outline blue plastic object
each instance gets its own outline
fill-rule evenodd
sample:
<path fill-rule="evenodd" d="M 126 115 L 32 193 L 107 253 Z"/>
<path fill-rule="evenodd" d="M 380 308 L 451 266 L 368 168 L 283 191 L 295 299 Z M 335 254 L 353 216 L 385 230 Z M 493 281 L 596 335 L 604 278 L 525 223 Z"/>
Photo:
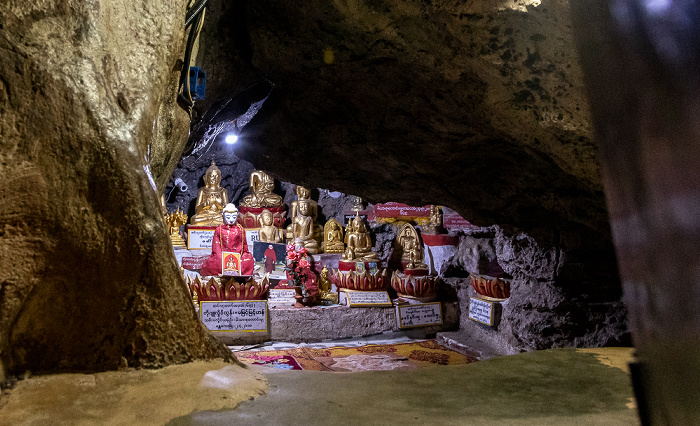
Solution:
<path fill-rule="evenodd" d="M 189 77 L 190 79 L 190 95 L 193 100 L 201 100 L 205 99 L 206 79 L 206 74 L 201 68 L 197 67 L 190 67 Z"/>

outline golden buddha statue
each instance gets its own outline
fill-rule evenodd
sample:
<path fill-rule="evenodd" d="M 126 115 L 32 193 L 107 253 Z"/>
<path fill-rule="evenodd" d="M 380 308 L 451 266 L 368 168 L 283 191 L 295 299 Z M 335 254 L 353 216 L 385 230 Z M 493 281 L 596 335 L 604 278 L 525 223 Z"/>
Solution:
<path fill-rule="evenodd" d="M 213 160 L 204 177 L 205 187 L 199 189 L 195 209 L 195 215 L 190 219 L 190 224 L 194 225 L 217 226 L 222 224 L 222 212 L 223 208 L 228 202 L 228 196 L 226 190 L 220 186 L 221 178 L 221 170 L 216 166 Z"/>
<path fill-rule="evenodd" d="M 442 211 L 440 206 L 436 205 L 430 205 L 430 219 L 429 223 L 422 227 L 423 234 L 428 234 L 435 235 L 440 234 L 445 232 L 443 225 L 443 216 Z"/>
<path fill-rule="evenodd" d="M 309 254 L 314 254 L 318 253 L 318 242 L 315 238 L 321 225 L 314 223 L 314 219 L 311 215 L 311 204 L 306 200 L 301 200 L 297 207 L 296 217 L 293 218 L 292 223 L 287 229 L 287 238 L 290 243 L 302 246 L 306 248 Z"/>
<path fill-rule="evenodd" d="M 343 240 L 343 231 L 341 223 L 334 219 L 329 219 L 324 226 L 324 239 L 322 247 L 324 253 L 344 253 L 345 247 Z"/>
<path fill-rule="evenodd" d="M 245 196 L 239 206 L 251 208 L 270 208 L 283 206 L 284 202 L 282 197 L 272 192 L 274 188 L 274 179 L 261 170 L 256 170 L 251 173 L 249 183 L 252 194 Z"/>
<path fill-rule="evenodd" d="M 378 254 L 372 251 L 372 244 L 371 237 L 362 218 L 360 216 L 358 211 L 348 226 L 345 237 L 346 248 L 342 260 L 376 261 L 379 260 Z"/>
<path fill-rule="evenodd" d="M 312 254 L 318 253 L 318 249 L 323 229 L 316 221 L 318 210 L 318 205 L 315 200 L 310 199 L 310 191 L 303 186 L 297 185 L 295 189 L 298 199 L 291 203 L 291 214 L 290 218 L 292 222 L 287 228 L 287 239 L 289 243 L 301 243 Z"/>
<path fill-rule="evenodd" d="M 325 265 L 320 276 L 318 287 L 319 287 L 319 296 L 323 304 L 327 305 L 336 304 L 338 303 L 338 294 L 333 292 L 332 291 L 332 285 L 331 281 L 329 277 L 329 271 Z"/>
<path fill-rule="evenodd" d="M 298 207 L 300 203 L 308 203 L 310 206 L 310 210 L 312 218 L 316 220 L 318 213 L 318 203 L 310 198 L 310 191 L 306 188 L 302 186 L 298 185 L 295 188 L 295 192 L 297 196 L 297 200 L 293 201 L 291 204 L 291 210 L 290 219 L 294 219 L 298 212 Z"/>
<path fill-rule="evenodd" d="M 179 228 L 187 222 L 187 215 L 178 208 L 175 212 L 166 215 L 165 218 L 166 224 L 168 225 L 170 238 L 172 243 L 173 247 L 186 247 L 185 241 L 184 241 L 179 232 Z"/>
<path fill-rule="evenodd" d="M 279 228 L 273 225 L 273 214 L 266 208 L 259 216 L 260 225 L 259 234 L 259 241 L 264 242 L 273 243 L 277 243 L 281 242 L 281 240 Z"/>
<path fill-rule="evenodd" d="M 429 267 L 423 262 L 423 247 L 419 236 L 415 228 L 407 222 L 401 229 L 397 237 L 398 243 L 402 251 L 401 260 L 408 262 L 406 266 L 407 269 L 425 269 Z"/>

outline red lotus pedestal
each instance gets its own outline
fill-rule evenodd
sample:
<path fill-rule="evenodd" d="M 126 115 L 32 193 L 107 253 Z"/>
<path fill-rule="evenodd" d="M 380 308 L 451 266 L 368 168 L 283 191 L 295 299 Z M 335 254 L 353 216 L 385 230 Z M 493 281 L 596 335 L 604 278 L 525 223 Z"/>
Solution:
<path fill-rule="evenodd" d="M 286 219 L 286 215 L 285 206 L 270 208 L 259 208 L 245 207 L 241 206 L 239 209 L 239 214 L 236 222 L 240 224 L 245 228 L 260 228 L 259 215 L 265 210 L 269 210 L 273 216 L 273 225 L 283 230 L 283 225 Z"/>
<path fill-rule="evenodd" d="M 440 282 L 440 278 L 436 276 L 430 276 L 426 273 L 421 273 L 427 270 L 414 270 L 407 269 L 403 273 L 396 271 L 392 274 L 391 281 L 392 288 L 397 291 L 398 295 L 402 297 L 406 297 L 416 299 L 420 302 L 428 302 L 436 300 Z M 417 274 L 420 271 L 421 275 Z"/>
<path fill-rule="evenodd" d="M 510 289 L 511 279 L 491 276 L 470 274 L 471 285 L 478 295 L 497 301 L 502 301 L 510 297 Z"/>

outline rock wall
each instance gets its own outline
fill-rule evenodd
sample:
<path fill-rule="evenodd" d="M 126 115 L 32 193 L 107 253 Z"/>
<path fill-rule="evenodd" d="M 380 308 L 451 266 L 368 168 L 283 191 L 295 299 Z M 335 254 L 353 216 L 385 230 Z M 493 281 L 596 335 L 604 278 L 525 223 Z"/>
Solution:
<path fill-rule="evenodd" d="M 6 373 L 63 369 L 80 370 L 106 370 L 121 366 L 153 367 L 200 358 L 231 357 L 229 350 L 213 340 L 198 321 L 173 256 L 152 182 L 170 174 L 166 161 L 159 161 L 160 175 L 149 176 L 149 146 L 165 129 L 177 133 L 177 124 L 159 122 L 165 115 L 180 123 L 183 115 L 173 110 L 179 58 L 183 55 L 185 0 L 166 3 L 154 0 L 68 1 L 45 2 L 8 1 L 0 5 L 0 182 L 0 202 L 4 207 L 0 219 L 0 381 Z M 184 135 L 175 138 L 172 154 L 179 159 L 178 144 L 184 144 Z"/>
<path fill-rule="evenodd" d="M 271 93 L 256 116 L 243 129 L 238 155 L 287 181 L 360 195 L 372 202 L 394 200 L 412 205 L 443 204 L 455 209 L 474 223 L 485 226 L 497 223 L 508 229 L 518 228 L 534 237 L 576 225 L 580 234 L 610 239 L 603 194 L 578 62 L 571 32 L 568 2 L 557 0 L 511 3 L 382 0 L 369 2 L 337 2 L 309 1 L 299 5 L 282 2 L 225 2 L 212 4 L 197 61 L 208 72 L 208 98 L 197 106 L 199 129 L 233 118 L 256 86 L 272 87 Z"/>
<path fill-rule="evenodd" d="M 581 261 L 574 253 L 565 251 L 558 247 L 542 247 L 532 238 L 524 234 L 508 237 L 497 225 L 482 230 L 461 235 L 459 247 L 453 257 L 442 270 L 447 282 L 456 289 L 462 306 L 462 316 L 460 326 L 463 332 L 474 335 L 504 353 L 515 353 L 519 351 L 571 346 L 580 347 L 615 346 L 631 344 L 625 308 L 620 299 L 620 293 L 615 270 L 601 271 L 592 274 L 573 276 L 571 271 L 580 269 Z M 512 277 L 510 298 L 503 302 L 500 323 L 494 328 L 486 327 L 468 319 L 469 297 L 478 297 L 465 275 L 471 273 L 488 275 L 490 266 L 494 260 Z"/>
<path fill-rule="evenodd" d="M 698 424 L 700 408 L 695 402 L 700 398 L 700 303 L 700 215 L 700 120 L 697 113 L 700 102 L 700 34 L 698 30 L 698 3 L 689 1 L 658 2 L 585 0 L 572 3 L 576 18 L 577 34 L 601 151 L 601 161 L 612 226 L 638 360 L 634 365 L 632 377 L 643 424 Z"/>

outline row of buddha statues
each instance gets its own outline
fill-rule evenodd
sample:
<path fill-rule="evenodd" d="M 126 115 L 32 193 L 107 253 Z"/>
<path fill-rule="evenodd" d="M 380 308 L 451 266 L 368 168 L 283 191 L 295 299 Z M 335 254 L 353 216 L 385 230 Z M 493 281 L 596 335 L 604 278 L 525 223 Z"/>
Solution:
<path fill-rule="evenodd" d="M 361 200 L 355 200 L 353 208 L 356 212 L 355 217 L 351 219 L 345 230 L 339 221 L 330 218 L 323 227 L 316 222 L 318 215 L 318 203 L 310 198 L 310 191 L 302 186 L 296 186 L 295 191 L 298 199 L 291 203 L 290 210 L 291 223 L 285 228 L 286 243 L 306 248 L 309 254 L 326 253 L 342 254 L 342 260 L 373 262 L 379 261 L 378 253 L 372 251 L 372 240 L 366 224 L 358 212 L 362 209 Z M 241 214 L 255 214 L 260 241 L 272 243 L 281 243 L 282 239 L 279 225 L 283 223 L 284 198 L 273 193 L 274 179 L 262 171 L 256 170 L 251 173 L 249 183 L 251 193 L 241 200 L 239 207 Z M 190 225 L 220 226 L 224 220 L 222 213 L 229 200 L 225 189 L 220 186 L 222 176 L 220 170 L 213 161 L 204 176 L 205 186 L 199 189 L 195 207 L 195 212 L 190 221 Z M 398 242 L 402 250 L 402 260 L 406 261 L 411 268 L 424 268 L 422 247 L 416 228 L 406 223 L 398 233 Z M 439 225 L 430 223 L 435 227 Z"/>

